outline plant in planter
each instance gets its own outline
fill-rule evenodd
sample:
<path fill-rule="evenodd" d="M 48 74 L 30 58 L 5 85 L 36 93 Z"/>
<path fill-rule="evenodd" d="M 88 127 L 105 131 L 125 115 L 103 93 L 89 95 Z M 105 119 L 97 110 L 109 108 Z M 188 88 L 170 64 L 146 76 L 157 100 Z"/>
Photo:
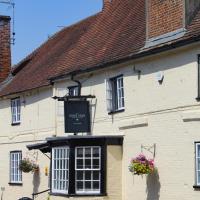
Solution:
<path fill-rule="evenodd" d="M 141 154 L 135 158 L 132 159 L 130 164 L 129 167 L 129 171 L 133 173 L 135 175 L 139 175 L 148 174 L 152 173 L 155 169 L 154 160 L 152 159 L 147 159 L 145 155 Z"/>
<path fill-rule="evenodd" d="M 25 173 L 34 172 L 39 170 L 39 166 L 29 159 L 27 158 L 25 158 L 21 160 L 19 166 L 20 170 L 24 172 Z"/>

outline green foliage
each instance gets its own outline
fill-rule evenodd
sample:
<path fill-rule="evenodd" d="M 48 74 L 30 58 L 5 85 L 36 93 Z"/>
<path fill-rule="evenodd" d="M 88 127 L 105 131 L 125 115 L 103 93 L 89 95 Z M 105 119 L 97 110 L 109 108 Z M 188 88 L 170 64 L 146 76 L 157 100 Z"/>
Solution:
<path fill-rule="evenodd" d="M 37 165 L 32 161 L 31 161 L 27 158 L 23 158 L 25 159 L 21 160 L 19 166 L 20 170 L 24 172 L 24 173 L 28 173 L 32 171 L 33 172 L 39 168 L 38 165 Z"/>

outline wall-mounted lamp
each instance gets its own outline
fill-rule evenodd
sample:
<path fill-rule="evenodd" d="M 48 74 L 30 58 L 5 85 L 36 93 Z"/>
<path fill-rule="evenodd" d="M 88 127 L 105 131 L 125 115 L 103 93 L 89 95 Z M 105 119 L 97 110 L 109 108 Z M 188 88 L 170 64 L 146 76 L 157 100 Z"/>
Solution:
<path fill-rule="evenodd" d="M 134 73 L 137 73 L 138 75 L 138 79 L 140 79 L 141 74 L 141 70 L 137 69 L 136 68 L 134 65 L 133 69 Z"/>
<path fill-rule="evenodd" d="M 45 168 L 45 176 L 48 176 L 48 170 L 49 172 L 47 165 Z"/>
<path fill-rule="evenodd" d="M 164 79 L 164 73 L 161 71 L 160 71 L 156 73 L 156 80 L 160 83 L 158 84 L 162 84 L 162 83 Z"/>

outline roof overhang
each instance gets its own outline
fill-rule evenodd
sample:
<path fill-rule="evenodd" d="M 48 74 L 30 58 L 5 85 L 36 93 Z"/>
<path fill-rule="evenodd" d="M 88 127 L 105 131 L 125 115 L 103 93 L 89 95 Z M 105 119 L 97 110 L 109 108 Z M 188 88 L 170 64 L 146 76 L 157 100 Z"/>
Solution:
<path fill-rule="evenodd" d="M 106 62 L 103 62 L 98 64 L 94 66 L 89 66 L 82 69 L 79 69 L 64 73 L 63 71 L 61 75 L 59 75 L 53 76 L 48 79 L 49 80 L 51 84 L 59 80 L 61 80 L 69 76 L 74 75 L 78 75 L 95 71 L 100 69 L 101 70 L 106 68 L 111 67 L 114 65 L 120 64 L 147 57 L 148 56 L 152 56 L 160 53 L 190 45 L 200 41 L 200 34 L 197 34 L 190 37 L 180 38 L 174 41 L 171 41 L 147 48 L 143 48 L 139 51 L 135 53 L 132 53 L 123 57 Z"/>
<path fill-rule="evenodd" d="M 38 149 L 39 150 L 43 153 L 46 153 L 51 152 L 52 147 L 68 145 L 118 145 L 122 146 L 123 144 L 123 136 L 115 136 L 112 135 L 108 136 L 77 136 L 59 137 L 54 137 L 46 138 L 46 142 L 42 143 L 38 143 L 29 145 L 27 145 L 28 150 L 34 150 Z"/>
<path fill-rule="evenodd" d="M 46 142 L 42 142 L 44 143 L 38 143 L 25 146 L 29 149 L 27 150 L 36 150 L 36 149 L 41 151 L 42 153 L 46 153 L 50 152 L 50 148 L 48 143 Z"/>

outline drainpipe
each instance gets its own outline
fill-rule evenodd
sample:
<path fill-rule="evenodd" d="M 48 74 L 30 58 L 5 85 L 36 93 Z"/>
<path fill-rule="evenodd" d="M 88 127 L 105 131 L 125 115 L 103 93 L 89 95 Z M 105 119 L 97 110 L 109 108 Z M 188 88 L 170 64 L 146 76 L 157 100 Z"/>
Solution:
<path fill-rule="evenodd" d="M 71 77 L 71 81 L 72 81 L 78 84 L 78 96 L 82 95 L 81 94 L 81 91 L 82 85 L 80 81 L 74 79 L 75 74 L 72 74 Z"/>

